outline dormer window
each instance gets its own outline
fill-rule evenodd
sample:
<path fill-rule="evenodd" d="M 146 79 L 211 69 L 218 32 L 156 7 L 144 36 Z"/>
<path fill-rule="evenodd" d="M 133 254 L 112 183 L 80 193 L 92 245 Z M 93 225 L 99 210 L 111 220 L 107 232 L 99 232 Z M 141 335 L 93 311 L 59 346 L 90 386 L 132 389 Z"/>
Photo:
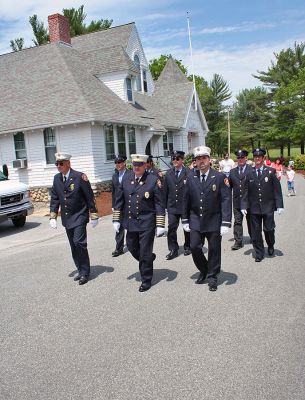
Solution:
<path fill-rule="evenodd" d="M 147 80 L 147 74 L 145 70 L 142 71 L 143 79 L 143 88 L 144 92 L 147 92 L 148 91 Z"/>
<path fill-rule="evenodd" d="M 139 56 L 136 53 L 134 56 L 134 63 L 137 68 L 138 68 L 139 72 L 139 74 L 136 78 L 136 89 L 137 91 L 141 91 L 142 90 L 141 79 L 141 69 Z"/>
<path fill-rule="evenodd" d="M 127 99 L 129 102 L 133 102 L 132 84 L 132 83 L 130 78 L 126 78 L 126 83 L 127 95 Z"/>

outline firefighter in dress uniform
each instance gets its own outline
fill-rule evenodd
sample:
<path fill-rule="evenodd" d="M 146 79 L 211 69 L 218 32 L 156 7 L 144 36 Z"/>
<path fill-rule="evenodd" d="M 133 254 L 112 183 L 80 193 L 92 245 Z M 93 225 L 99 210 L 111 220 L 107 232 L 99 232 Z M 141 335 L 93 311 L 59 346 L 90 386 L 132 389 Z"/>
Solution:
<path fill-rule="evenodd" d="M 268 246 L 268 253 L 271 257 L 274 253 L 275 235 L 275 229 L 274 212 L 277 211 L 280 215 L 284 211 L 282 191 L 280 182 L 277 178 L 275 169 L 264 165 L 264 160 L 266 152 L 265 149 L 259 148 L 253 150 L 254 166 L 247 178 L 246 185 L 242 201 L 242 211 L 245 215 L 247 209 L 250 209 L 251 233 L 252 242 L 255 253 L 255 262 L 261 262 L 264 258 L 264 244 L 262 234 L 262 227 L 263 229 L 266 242 Z"/>
<path fill-rule="evenodd" d="M 154 236 L 162 236 L 165 232 L 165 212 L 160 180 L 154 174 L 150 174 L 145 171 L 147 155 L 131 154 L 133 169 L 133 173 L 129 175 L 123 180 L 117 191 L 113 216 L 113 227 L 117 233 L 122 222 L 123 228 L 127 230 L 126 239 L 128 249 L 132 255 L 139 263 L 139 269 L 142 283 L 139 288 L 140 293 L 150 289 L 153 275 L 153 262 L 156 256 L 153 252 Z M 123 219 L 121 223 L 121 215 L 123 211 Z"/>
<path fill-rule="evenodd" d="M 116 195 L 118 188 L 122 181 L 122 179 L 130 173 L 126 167 L 126 161 L 127 157 L 124 155 L 118 155 L 114 161 L 116 170 L 112 177 L 112 211 L 114 208 Z M 119 231 L 115 233 L 116 248 L 112 253 L 112 257 L 117 257 L 123 254 L 125 230 L 121 224 Z"/>
<path fill-rule="evenodd" d="M 190 170 L 183 165 L 185 152 L 181 151 L 176 151 L 172 153 L 171 157 L 173 168 L 166 172 L 164 183 L 164 191 L 165 205 L 168 215 L 168 230 L 167 237 L 169 253 L 166 257 L 167 261 L 178 257 L 179 246 L 177 240 L 177 231 L 183 212 L 183 200 L 187 177 Z M 184 255 L 186 256 L 191 254 L 190 245 L 190 233 L 183 230 L 184 234 Z"/>
<path fill-rule="evenodd" d="M 230 185 L 232 189 L 233 195 L 233 209 L 234 221 L 233 230 L 235 242 L 231 248 L 233 250 L 237 250 L 243 247 L 243 219 L 244 215 L 241 211 L 241 202 L 245 188 L 246 179 L 250 171 L 252 171 L 252 167 L 247 164 L 248 150 L 239 150 L 235 152 L 237 159 L 237 167 L 231 169 L 229 175 L 229 179 Z M 251 237 L 250 212 L 249 214 L 249 208 L 247 211 L 246 218 L 249 236 Z"/>
<path fill-rule="evenodd" d="M 86 228 L 90 214 L 92 227 L 96 227 L 99 221 L 98 212 L 95 204 L 94 195 L 91 186 L 87 177 L 84 173 L 73 170 L 70 165 L 70 161 L 71 155 L 67 153 L 56 153 L 55 155 L 57 168 L 59 173 L 55 175 L 51 191 L 50 214 L 50 226 L 55 229 L 57 228 L 57 217 L 60 206 L 62 225 L 65 227 L 71 249 L 73 259 L 78 272 L 74 277 L 74 281 L 79 281 L 79 285 L 87 284 L 90 273 L 90 262 L 87 247 L 87 235 Z"/>
<path fill-rule="evenodd" d="M 187 178 L 184 203 L 183 227 L 186 231 L 190 231 L 190 241 L 193 260 L 200 273 L 196 283 L 201 284 L 207 279 L 210 291 L 216 291 L 218 275 L 221 268 L 221 239 L 223 235 L 227 233 L 231 225 L 232 205 L 231 188 L 227 177 L 222 173 L 215 170 L 210 167 L 210 148 L 203 146 L 198 146 L 193 151 L 198 170 L 190 173 Z M 202 244 L 205 238 L 207 238 L 208 244 L 208 258 L 207 260 L 202 250 Z"/>

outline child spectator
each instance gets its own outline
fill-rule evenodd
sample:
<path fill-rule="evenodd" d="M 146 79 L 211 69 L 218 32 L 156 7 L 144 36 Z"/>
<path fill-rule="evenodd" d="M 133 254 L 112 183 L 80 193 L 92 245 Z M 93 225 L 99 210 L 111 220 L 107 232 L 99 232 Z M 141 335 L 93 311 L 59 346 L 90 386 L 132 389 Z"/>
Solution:
<path fill-rule="evenodd" d="M 276 175 L 279 181 L 280 181 L 283 173 L 283 166 L 280 159 L 278 159 L 280 158 L 276 159 L 275 163 L 272 163 L 271 166 L 273 168 L 276 170 Z"/>
<path fill-rule="evenodd" d="M 296 194 L 294 186 L 295 170 L 294 172 L 293 167 L 292 165 L 288 165 L 286 172 L 288 188 L 288 196 L 295 196 Z"/>

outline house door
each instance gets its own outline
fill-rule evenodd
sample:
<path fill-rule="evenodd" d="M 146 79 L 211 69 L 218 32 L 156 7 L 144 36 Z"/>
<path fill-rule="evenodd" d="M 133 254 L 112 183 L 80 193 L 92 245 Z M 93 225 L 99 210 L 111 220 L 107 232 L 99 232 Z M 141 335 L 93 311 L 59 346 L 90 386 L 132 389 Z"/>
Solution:
<path fill-rule="evenodd" d="M 151 141 L 149 141 L 146 146 L 145 153 L 147 155 L 151 155 Z"/>

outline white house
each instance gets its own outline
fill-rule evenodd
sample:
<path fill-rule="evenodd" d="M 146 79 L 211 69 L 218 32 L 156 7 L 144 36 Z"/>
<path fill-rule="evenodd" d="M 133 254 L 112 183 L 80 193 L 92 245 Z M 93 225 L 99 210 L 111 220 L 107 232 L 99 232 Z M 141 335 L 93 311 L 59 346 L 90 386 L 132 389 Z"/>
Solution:
<path fill-rule="evenodd" d="M 204 144 L 207 126 L 200 103 L 196 101 L 193 85 L 179 69 L 173 59 L 169 60 L 157 82 L 153 81 L 136 26 L 132 23 L 85 35 L 70 38 L 68 20 L 59 13 L 48 17 L 50 38 L 51 43 L 0 56 L 0 164 L 8 164 L 10 178 L 29 184 L 33 192 L 44 187 L 46 195 L 56 172 L 54 155 L 58 150 L 72 153 L 73 168 L 85 172 L 94 186 L 98 188 L 104 182 L 109 181 L 113 172 L 113 160 L 116 154 L 125 154 L 129 158 L 131 154 L 136 152 L 168 157 L 173 149 L 188 152 L 195 146 Z M 161 168 L 167 168 L 161 159 Z"/>

